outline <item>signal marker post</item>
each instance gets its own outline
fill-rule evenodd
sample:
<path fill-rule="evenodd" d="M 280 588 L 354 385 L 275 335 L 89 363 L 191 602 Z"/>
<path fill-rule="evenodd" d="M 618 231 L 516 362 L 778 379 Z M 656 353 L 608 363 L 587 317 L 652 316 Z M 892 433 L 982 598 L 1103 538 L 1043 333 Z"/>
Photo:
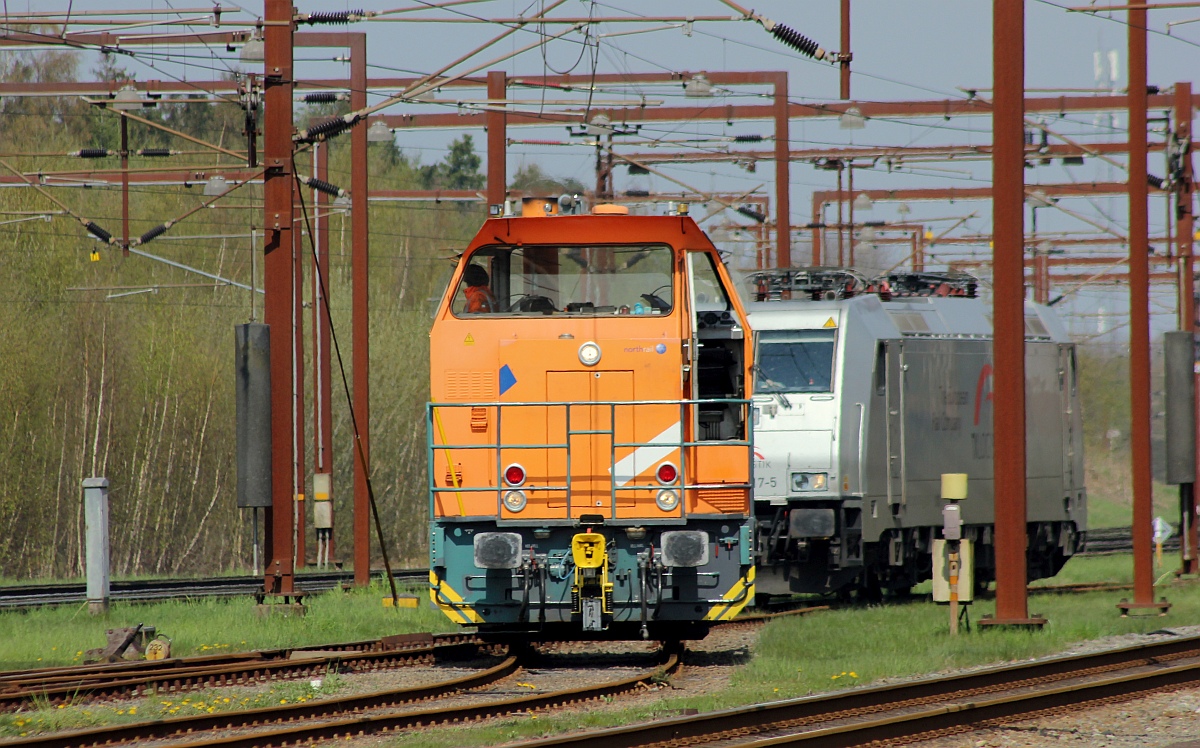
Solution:
<path fill-rule="evenodd" d="M 958 621 L 960 613 L 960 601 L 969 604 L 972 600 L 973 580 L 972 557 L 969 541 L 962 541 L 962 521 L 959 503 L 967 498 L 968 474 L 941 474 L 941 495 L 946 504 L 943 508 L 943 539 L 934 542 L 934 602 L 948 602 L 950 610 L 950 635 L 958 635 Z M 961 594 L 960 585 L 962 579 L 966 579 L 967 595 Z"/>

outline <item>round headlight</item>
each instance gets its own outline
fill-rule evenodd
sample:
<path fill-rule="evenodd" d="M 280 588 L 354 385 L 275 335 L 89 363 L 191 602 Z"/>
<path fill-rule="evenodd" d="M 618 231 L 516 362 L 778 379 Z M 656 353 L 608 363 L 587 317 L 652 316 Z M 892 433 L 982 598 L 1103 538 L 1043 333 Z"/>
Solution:
<path fill-rule="evenodd" d="M 659 482 L 665 485 L 669 485 L 675 483 L 678 478 L 678 470 L 675 465 L 669 462 L 665 462 L 658 467 L 656 473 L 656 477 Z"/>
<path fill-rule="evenodd" d="M 602 353 L 600 347 L 594 342 L 589 341 L 581 345 L 578 351 L 578 359 L 586 366 L 592 366 L 596 364 L 600 361 Z"/>
<path fill-rule="evenodd" d="M 527 498 L 525 492 L 520 490 L 512 490 L 506 492 L 503 497 L 503 502 L 506 508 L 512 512 L 518 512 L 524 509 L 527 503 Z"/>
<path fill-rule="evenodd" d="M 679 503 L 679 493 L 673 489 L 660 489 L 657 494 L 655 501 L 657 506 L 663 511 L 672 511 L 678 507 Z"/>

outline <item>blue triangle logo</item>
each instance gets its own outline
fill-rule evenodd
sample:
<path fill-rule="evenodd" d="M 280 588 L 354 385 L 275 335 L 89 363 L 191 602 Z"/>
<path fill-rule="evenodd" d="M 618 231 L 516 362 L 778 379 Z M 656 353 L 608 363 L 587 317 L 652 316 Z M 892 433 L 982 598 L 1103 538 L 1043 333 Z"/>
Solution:
<path fill-rule="evenodd" d="M 508 365 L 503 365 L 499 371 L 499 389 L 500 395 L 503 395 L 517 383 L 517 379 Z"/>

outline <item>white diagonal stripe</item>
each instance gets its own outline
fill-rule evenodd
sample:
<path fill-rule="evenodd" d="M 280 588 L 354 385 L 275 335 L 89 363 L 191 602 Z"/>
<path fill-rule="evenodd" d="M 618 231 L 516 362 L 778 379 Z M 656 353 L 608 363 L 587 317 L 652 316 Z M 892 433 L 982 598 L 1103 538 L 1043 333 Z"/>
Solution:
<path fill-rule="evenodd" d="M 680 422 L 676 422 L 651 439 L 647 445 L 639 447 L 630 454 L 617 462 L 612 472 L 617 486 L 623 486 L 634 481 L 637 476 L 678 449 L 681 438 Z"/>

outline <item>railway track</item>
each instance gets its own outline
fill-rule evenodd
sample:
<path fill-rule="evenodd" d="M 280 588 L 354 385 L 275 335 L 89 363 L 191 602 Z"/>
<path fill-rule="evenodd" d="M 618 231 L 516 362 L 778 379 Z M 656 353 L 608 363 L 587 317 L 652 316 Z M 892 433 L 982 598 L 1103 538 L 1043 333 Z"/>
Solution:
<path fill-rule="evenodd" d="M 405 635 L 373 641 L 200 657 L 6 672 L 0 674 L 0 709 L 16 709 L 36 702 L 55 705 L 109 698 L 134 697 L 153 693 L 163 695 L 210 687 L 253 684 L 274 680 L 319 676 L 332 670 L 340 672 L 364 672 L 430 662 L 436 657 L 450 657 L 477 650 L 480 644 L 472 634 L 455 633 L 439 635 Z"/>
<path fill-rule="evenodd" d="M 53 705 L 104 699 L 135 697 L 151 693 L 169 694 L 209 687 L 247 685 L 269 681 L 317 676 L 334 669 L 340 672 L 361 672 L 429 662 L 436 657 L 452 657 L 482 645 L 470 631 L 450 634 L 421 634 L 401 635 L 374 640 L 152 661 L 139 661 L 32 669 L 0 672 L 0 710 L 18 709 L 36 701 Z M 775 618 L 826 610 L 829 606 L 815 606 L 771 613 L 751 614 L 717 625 L 732 626 L 755 625 Z"/>
<path fill-rule="evenodd" d="M 968 732 L 1017 719 L 1077 709 L 1083 705 L 1118 701 L 1160 690 L 1200 685 L 1200 637 L 1189 637 L 1151 644 L 971 672 L 965 674 L 866 688 L 661 720 L 655 722 L 540 739 L 518 744 L 522 746 L 573 746 L 577 748 L 619 748 L 709 745 L 768 746 L 789 745 L 852 746 L 881 741 L 910 741 Z"/>
<path fill-rule="evenodd" d="M 144 601 L 223 596 L 250 596 L 261 590 L 262 578 L 258 576 L 239 576 L 173 580 L 137 580 L 112 582 L 111 599 L 129 601 Z M 77 603 L 86 601 L 86 585 L 81 583 L 52 583 L 46 584 L 0 587 L 0 610 Z M 1127 552 L 1132 551 L 1132 531 L 1130 527 L 1093 529 L 1089 531 L 1086 549 L 1078 554 L 1085 556 Z M 297 589 L 306 594 L 328 591 L 353 580 L 353 573 L 338 571 L 303 574 L 296 577 Z M 428 579 L 428 569 L 405 569 L 393 571 L 396 581 L 421 584 Z M 1179 547 L 1179 536 L 1173 536 L 1164 543 L 1164 551 L 1176 551 Z M 382 577 L 382 572 L 373 572 L 373 577 Z"/>
<path fill-rule="evenodd" d="M 144 580 L 114 581 L 111 585 L 111 597 L 116 600 L 135 601 L 167 600 L 196 597 L 249 596 L 261 591 L 263 580 L 262 576 L 236 576 L 172 580 Z M 0 609 L 23 608 L 84 602 L 86 598 L 86 585 L 82 583 L 54 583 L 0 587 Z M 353 580 L 353 572 L 315 572 L 296 576 L 296 588 L 305 595 L 330 590 Z M 393 571 L 394 578 L 401 582 L 425 582 L 428 578 L 428 569 L 405 569 Z M 373 572 L 371 576 L 382 578 L 383 572 Z"/>
<path fill-rule="evenodd" d="M 305 703 L 274 706 L 267 708 L 155 720 L 23 738 L 3 743 L 7 746 L 38 746 L 42 748 L 61 748 L 154 740 L 167 740 L 187 736 L 177 743 L 157 743 L 161 746 L 222 746 L 242 748 L 293 745 L 321 740 L 383 733 L 411 728 L 468 722 L 518 713 L 527 713 L 616 696 L 647 687 L 678 668 L 679 653 L 664 650 L 654 668 L 634 675 L 584 687 L 449 706 L 397 710 L 393 707 L 418 701 L 445 697 L 486 686 L 518 673 L 526 656 L 509 654 L 498 663 L 470 675 L 416 688 L 396 689 Z"/>
<path fill-rule="evenodd" d="M 1117 528 L 1104 528 L 1088 530 L 1085 549 L 1077 555 L 1089 556 L 1128 552 L 1132 552 L 1132 527 L 1119 527 Z M 1177 532 L 1166 540 L 1163 545 L 1164 551 L 1178 551 L 1180 547 L 1180 538 Z"/>

